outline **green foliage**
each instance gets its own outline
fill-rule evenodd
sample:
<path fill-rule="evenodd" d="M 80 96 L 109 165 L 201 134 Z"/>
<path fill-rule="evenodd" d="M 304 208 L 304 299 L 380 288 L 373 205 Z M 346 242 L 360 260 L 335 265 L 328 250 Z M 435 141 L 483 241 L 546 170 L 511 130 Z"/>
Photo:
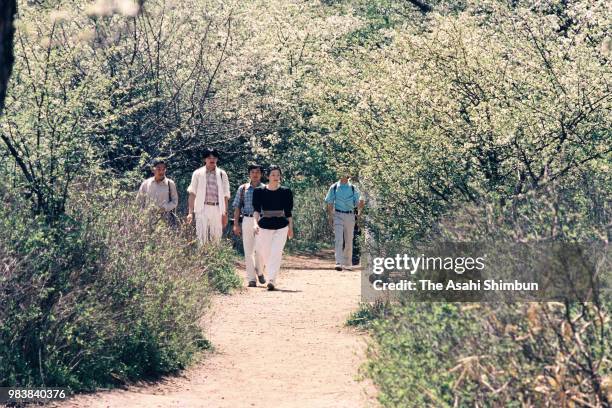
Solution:
<path fill-rule="evenodd" d="M 383 319 L 386 315 L 386 313 L 390 305 L 387 303 L 378 300 L 373 303 L 360 303 L 358 310 L 352 313 L 347 320 L 346 324 L 349 326 L 357 327 L 366 329 L 371 328 L 372 324 L 378 319 Z"/>
<path fill-rule="evenodd" d="M 402 304 L 391 306 L 377 316 L 367 308 L 363 309 L 351 320 L 355 323 L 364 322 L 372 329 L 374 340 L 370 350 L 370 360 L 364 372 L 381 387 L 380 401 L 386 406 L 409 407 L 434 406 L 561 406 L 571 399 L 605 407 L 610 397 L 607 386 L 612 370 L 610 335 L 610 296 L 604 294 L 589 303 L 573 303 L 464 304 Z M 610 178 L 608 174 L 580 172 L 578 180 L 569 179 L 566 185 L 552 182 L 541 189 L 516 197 L 506 205 L 494 203 L 480 207 L 460 205 L 445 214 L 419 242 L 421 249 L 426 242 L 483 242 L 503 245 L 514 242 L 554 242 L 605 243 L 609 238 L 610 208 L 606 198 L 609 194 Z M 610 270 L 610 256 L 597 263 L 597 272 L 604 281 Z M 416 395 L 404 390 L 417 390 Z"/>
<path fill-rule="evenodd" d="M 571 27 L 561 34 L 559 30 L 565 20 L 546 8 L 513 8 L 501 2 L 472 3 L 461 13 L 432 13 L 424 26 L 416 23 L 381 31 L 388 43 L 374 46 L 339 43 L 334 52 L 321 56 L 327 68 L 316 75 L 317 85 L 304 95 L 314 106 L 309 123 L 328 131 L 319 144 L 329 155 L 337 157 L 337 152 L 348 152 L 339 160 L 360 165 L 360 177 L 375 200 L 374 231 L 379 242 L 396 239 L 416 239 L 435 223 L 439 216 L 458 203 L 481 205 L 486 202 L 509 200 L 532 189 L 538 189 L 550 181 L 574 178 L 579 170 L 605 172 L 610 158 L 610 95 L 605 80 L 609 55 L 605 48 L 606 15 L 604 1 L 586 7 L 584 2 L 568 5 L 563 11 L 572 18 Z"/>
<path fill-rule="evenodd" d="M 367 367 L 368 373 L 380 387 L 379 399 L 384 406 L 405 406 L 418 407 L 433 403 L 441 407 L 450 400 L 451 375 L 446 372 L 453 366 L 455 360 L 450 358 L 464 339 L 474 328 L 473 323 L 459 314 L 459 308 L 452 304 L 414 304 L 405 306 L 401 311 L 402 319 L 395 314 L 384 320 L 377 320 L 372 325 L 374 338 L 379 345 L 378 352 Z"/>
<path fill-rule="evenodd" d="M 561 405 L 570 398 L 605 406 L 605 393 L 600 388 L 612 371 L 609 342 L 610 328 L 608 324 L 610 305 L 583 304 L 567 305 L 554 303 L 496 304 L 480 304 L 409 303 L 392 307 L 386 312 L 386 318 L 375 320 L 370 326 L 374 340 L 369 349 L 370 360 L 364 370 L 380 388 L 379 400 L 385 407 L 457 406 L 486 406 Z M 597 366 L 596 375 L 590 371 Z"/>
<path fill-rule="evenodd" d="M 383 254 L 389 241 L 409 249 L 435 238 L 454 241 L 505 240 L 512 242 L 566 241 L 573 242 L 610 242 L 610 226 L 610 92 L 606 81 L 610 55 L 605 2 L 470 2 L 455 9 L 435 5 L 434 11 L 418 21 L 402 20 L 399 2 L 376 1 L 356 9 L 369 26 L 360 26 L 331 52 L 323 56 L 329 68 L 318 73 L 319 86 L 305 96 L 314 106 L 310 122 L 327 131 L 319 146 L 330 154 L 350 152 L 341 159 L 347 163 L 360 163 L 360 177 L 368 194 L 368 245 L 373 253 Z M 373 326 L 374 340 L 366 373 L 379 385 L 381 402 L 386 406 L 556 406 L 566 404 L 570 395 L 593 405 L 606 405 L 610 372 L 607 322 L 610 305 L 549 306 L 527 313 L 528 305 L 481 307 L 476 314 L 452 304 L 400 305 L 372 323 L 369 309 L 361 309 L 350 321 Z M 562 335 L 570 327 L 581 335 Z"/>
<path fill-rule="evenodd" d="M 243 183 L 247 160 L 279 164 L 296 196 L 296 240 L 288 244 L 289 249 L 317 248 L 321 242 L 331 242 L 322 200 L 325 188 L 347 169 L 359 178 L 367 198 L 367 237 L 373 249 L 392 241 L 410 245 L 440 236 L 456 240 L 480 239 L 610 241 L 610 92 L 609 85 L 610 45 L 607 1 L 423 1 L 432 9 L 421 13 L 416 2 L 395 0 L 299 2 L 279 1 L 150 0 L 139 14 L 118 15 L 88 6 L 90 1 L 54 1 L 21 5 L 16 38 L 16 63 L 0 127 L 4 147 L 0 164 L 12 197 L 25 193 L 29 209 L 11 197 L 1 219 L 6 235 L 0 238 L 0 254 L 4 261 L 0 284 L 0 379 L 3 384 L 61 383 L 83 388 L 174 370 L 187 364 L 203 340 L 195 323 L 212 287 L 224 294 L 240 284 L 225 246 L 196 248 L 191 238 L 156 227 L 130 214 L 121 192 L 134 188 L 152 157 L 169 158 L 169 173 L 183 193 L 205 145 L 219 146 L 232 183 Z M 555 308 L 538 333 L 527 336 L 523 306 L 476 314 L 453 305 L 407 305 L 388 312 L 386 306 L 360 309 L 349 322 L 372 327 L 379 345 L 369 367 L 386 406 L 487 404 L 480 396 L 503 406 L 518 396 L 528 403 L 560 405 L 552 380 L 576 392 L 572 396 L 593 402 L 602 395 L 596 382 L 609 374 L 609 350 L 595 347 L 606 332 L 590 315 L 607 316 L 607 305 L 596 310 L 584 305 L 579 319 L 588 349 L 571 354 L 577 344 L 555 342 L 555 332 L 564 322 Z M 494 317 L 519 328 L 520 336 L 500 333 Z M 590 365 L 579 357 L 601 362 L 591 373 L 575 370 Z M 484 363 L 485 346 L 492 350 L 492 363 Z M 97 191 L 89 202 L 79 191 Z M 99 203 L 109 203 L 98 217 Z"/>
<path fill-rule="evenodd" d="M 326 207 L 324 201 L 327 190 L 326 186 L 317 186 L 310 182 L 308 186 L 301 187 L 294 179 L 291 184 L 294 194 L 294 206 L 293 213 L 295 238 L 287 241 L 287 249 L 290 251 L 303 251 L 314 252 L 324 247 L 329 247 L 333 241 L 332 234 L 327 222 Z M 297 188 L 293 187 L 297 183 Z"/>
<path fill-rule="evenodd" d="M 184 368 L 208 343 L 203 337 L 199 321 L 207 307 L 212 288 L 226 291 L 237 283 L 231 249 L 206 247 L 202 248 L 162 225 L 156 225 L 129 205 L 113 205 L 102 210 L 81 201 L 73 219 L 66 216 L 51 228 L 40 218 L 29 218 L 26 211 L 15 206 L 2 209 L 3 236 L 0 242 L 0 254 L 3 267 L 0 278 L 0 384 L 29 386 L 42 385 L 68 386 L 75 390 L 84 390 L 172 372 Z M 96 202 L 102 202 L 90 192 L 86 196 Z"/>
<path fill-rule="evenodd" d="M 236 271 L 234 263 L 236 256 L 235 252 L 231 249 L 231 245 L 227 242 L 223 241 L 217 244 L 213 243 L 208 244 L 203 250 L 206 257 L 206 269 L 211 287 L 218 292 L 224 294 L 229 294 L 233 290 L 242 287 L 242 280 Z"/>

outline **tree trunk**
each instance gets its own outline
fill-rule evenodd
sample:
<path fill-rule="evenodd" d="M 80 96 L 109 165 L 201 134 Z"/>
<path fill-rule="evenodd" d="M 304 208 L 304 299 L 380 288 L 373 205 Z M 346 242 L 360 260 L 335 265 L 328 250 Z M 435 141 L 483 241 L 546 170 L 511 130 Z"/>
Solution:
<path fill-rule="evenodd" d="M 2 0 L 3 5 L 0 8 L 0 115 L 2 114 L 7 88 L 9 78 L 11 74 L 14 61 L 13 46 L 13 42 L 15 29 L 13 23 L 16 14 L 17 8 L 16 0 Z"/>

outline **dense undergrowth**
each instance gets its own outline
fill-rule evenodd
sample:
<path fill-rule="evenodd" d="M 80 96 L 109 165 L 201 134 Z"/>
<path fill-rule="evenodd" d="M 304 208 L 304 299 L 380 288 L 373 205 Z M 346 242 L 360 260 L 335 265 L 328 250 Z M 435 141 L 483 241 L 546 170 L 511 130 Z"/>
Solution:
<path fill-rule="evenodd" d="M 41 386 L 66 386 L 76 390 L 86 390 L 159 375 L 182 369 L 210 344 L 203 336 L 200 321 L 215 290 L 226 293 L 241 283 L 234 270 L 234 253 L 228 245 L 208 246 L 201 248 L 184 234 L 170 229 L 135 210 L 130 204 L 118 204 L 105 208 L 93 208 L 82 202 L 77 210 L 63 217 L 50 226 L 6 197 L 0 212 L 3 233 L 0 237 L 0 385 Z"/>

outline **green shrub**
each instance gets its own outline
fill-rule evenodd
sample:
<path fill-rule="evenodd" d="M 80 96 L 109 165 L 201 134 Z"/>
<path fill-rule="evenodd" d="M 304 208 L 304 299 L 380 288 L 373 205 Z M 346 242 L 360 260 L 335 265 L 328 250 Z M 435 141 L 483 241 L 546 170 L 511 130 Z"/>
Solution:
<path fill-rule="evenodd" d="M 327 223 L 326 205 L 324 199 L 327 191 L 327 187 L 322 187 L 309 187 L 294 190 L 294 208 L 293 212 L 295 239 L 287 241 L 287 249 L 290 251 L 305 251 L 314 252 L 324 247 L 330 246 L 333 241 L 332 232 Z"/>
<path fill-rule="evenodd" d="M 609 315 L 610 305 L 581 304 L 565 305 L 557 303 L 484 304 L 412 303 L 389 308 L 387 318 L 375 320 L 371 327 L 374 341 L 368 351 L 370 360 L 364 368 L 366 374 L 379 386 L 379 401 L 386 407 L 461 406 L 517 407 L 524 406 L 562 406 L 565 400 L 582 401 L 597 406 L 605 406 L 609 401 L 609 385 L 612 368 L 609 339 L 610 334 Z"/>
<path fill-rule="evenodd" d="M 223 294 L 229 294 L 232 290 L 242 286 L 242 279 L 236 272 L 234 265 L 236 254 L 231 248 L 231 244 L 227 242 L 223 241 L 217 244 L 210 244 L 201 250 L 207 255 L 207 262 L 206 269 L 208 273 L 210 285 L 215 290 Z"/>
<path fill-rule="evenodd" d="M 346 324 L 349 326 L 367 329 L 367 328 L 371 328 L 372 324 L 378 319 L 384 318 L 389 307 L 389 303 L 378 300 L 372 303 L 364 302 L 360 304 L 358 310 L 352 313 L 347 320 Z"/>
<path fill-rule="evenodd" d="M 208 342 L 203 338 L 200 319 L 208 306 L 212 288 L 227 292 L 237 281 L 233 268 L 232 248 L 207 246 L 200 248 L 191 240 L 161 224 L 153 225 L 147 216 L 139 216 L 138 210 L 117 200 L 103 210 L 79 200 L 69 212 L 74 218 L 66 216 L 51 227 L 12 204 L 0 209 L 3 234 L 0 238 L 0 362 L 0 386 L 34 386 L 39 385 L 68 386 L 75 390 L 84 390 L 172 372 L 184 368 Z"/>
<path fill-rule="evenodd" d="M 453 366 L 454 360 L 449 358 L 466 335 L 472 323 L 461 318 L 458 307 L 451 304 L 409 304 L 403 308 L 390 310 L 391 314 L 388 318 L 374 321 L 371 326 L 374 339 L 378 346 L 369 349 L 370 361 L 366 367 L 367 375 L 373 379 L 380 389 L 379 400 L 385 406 L 402 406 L 419 407 L 431 404 L 439 405 L 451 399 L 450 391 L 452 375 L 446 371 Z"/>
<path fill-rule="evenodd" d="M 379 386 L 381 403 L 388 407 L 456 406 L 460 407 L 585 406 L 609 406 L 612 396 L 612 353 L 610 314 L 612 304 L 609 293 L 603 289 L 589 302 L 493 303 L 471 304 L 443 303 L 411 303 L 389 306 L 381 313 L 366 309 L 359 312 L 359 316 L 369 320 L 373 339 L 365 372 Z M 577 173 L 576 179 L 568 178 L 562 183 L 551 182 L 546 186 L 516 197 L 504 204 L 488 199 L 479 206 L 459 205 L 439 220 L 419 244 L 431 242 L 477 242 L 500 245 L 499 257 L 503 256 L 503 247 L 514 242 L 533 243 L 561 243 L 602 244 L 607 249 L 610 220 L 609 203 L 610 179 L 606 173 Z M 597 261 L 595 272 L 604 288 L 609 286 L 611 260 L 608 254 Z"/>

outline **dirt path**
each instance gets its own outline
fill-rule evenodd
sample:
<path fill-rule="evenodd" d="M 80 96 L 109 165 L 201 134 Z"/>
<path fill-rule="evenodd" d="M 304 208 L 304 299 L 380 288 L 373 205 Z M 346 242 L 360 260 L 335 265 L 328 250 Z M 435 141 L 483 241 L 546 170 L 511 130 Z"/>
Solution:
<path fill-rule="evenodd" d="M 285 259 L 278 284 L 279 291 L 269 292 L 262 287 L 252 288 L 233 295 L 217 297 L 205 324 L 207 335 L 217 349 L 179 377 L 168 378 L 153 385 L 133 386 L 128 389 L 77 396 L 60 407 L 229 407 L 233 408 L 252 407 L 375 407 L 375 390 L 370 383 L 356 381 L 359 366 L 363 360 L 365 341 L 364 335 L 343 326 L 349 313 L 356 309 L 360 294 L 359 270 L 338 272 L 329 268 L 333 263 L 331 253 L 326 253 L 321 257 L 292 256 Z"/>

